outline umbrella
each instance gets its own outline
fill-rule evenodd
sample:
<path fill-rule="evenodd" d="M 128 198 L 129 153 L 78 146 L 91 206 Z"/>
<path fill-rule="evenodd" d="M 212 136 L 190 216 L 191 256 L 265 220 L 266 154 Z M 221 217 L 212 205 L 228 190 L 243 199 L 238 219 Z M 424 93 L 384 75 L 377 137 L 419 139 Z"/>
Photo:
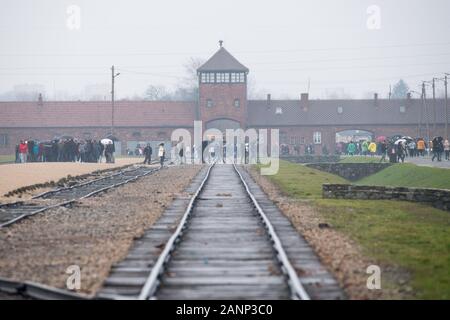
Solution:
<path fill-rule="evenodd" d="M 378 142 L 381 142 L 387 140 L 386 136 L 380 136 L 376 138 L 377 143 Z"/>
<path fill-rule="evenodd" d="M 414 140 L 412 137 L 408 136 L 404 136 L 400 139 L 410 140 Z"/>
<path fill-rule="evenodd" d="M 113 144 L 113 141 L 110 139 L 103 139 L 99 142 L 104 145 Z"/>
<path fill-rule="evenodd" d="M 395 142 L 396 145 L 400 143 L 400 142 L 404 143 L 408 140 L 404 139 L 399 139 L 396 141 Z"/>

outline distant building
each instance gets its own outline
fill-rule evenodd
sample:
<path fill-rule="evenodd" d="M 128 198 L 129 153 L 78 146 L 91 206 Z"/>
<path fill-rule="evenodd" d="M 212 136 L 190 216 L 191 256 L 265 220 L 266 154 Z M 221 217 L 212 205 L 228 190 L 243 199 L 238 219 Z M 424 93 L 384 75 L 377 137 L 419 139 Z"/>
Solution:
<path fill-rule="evenodd" d="M 373 99 L 359 100 L 310 100 L 307 94 L 299 94 L 298 100 L 273 100 L 269 93 L 266 100 L 247 100 L 247 76 L 250 71 L 222 47 L 205 63 L 198 69 L 199 87 L 199 101 L 116 101 L 114 113 L 114 134 L 119 148 L 123 154 L 127 148 L 133 150 L 138 143 L 164 141 L 169 142 L 172 130 L 179 128 L 185 128 L 192 131 L 194 120 L 202 120 L 205 128 L 229 129 L 242 128 L 278 128 L 280 132 L 280 143 L 304 152 L 304 147 L 310 144 L 315 145 L 316 153 L 320 153 L 324 145 L 331 153 L 335 148 L 336 141 L 347 141 L 343 135 L 354 132 L 356 137 L 371 137 L 396 135 L 427 136 L 425 125 L 428 118 L 430 135 L 444 135 L 445 112 L 443 99 L 436 100 L 436 124 L 435 126 L 432 100 L 427 101 L 428 114 L 423 111 L 421 100 L 408 98 L 395 100 L 380 99 L 375 95 Z M 22 139 L 32 139 L 46 140 L 62 135 L 69 135 L 80 138 L 100 139 L 110 134 L 112 122 L 111 102 L 107 101 L 81 101 L 59 102 L 41 101 L 37 100 L 33 102 L 0 102 L 0 154 L 12 154 L 16 143 Z"/>

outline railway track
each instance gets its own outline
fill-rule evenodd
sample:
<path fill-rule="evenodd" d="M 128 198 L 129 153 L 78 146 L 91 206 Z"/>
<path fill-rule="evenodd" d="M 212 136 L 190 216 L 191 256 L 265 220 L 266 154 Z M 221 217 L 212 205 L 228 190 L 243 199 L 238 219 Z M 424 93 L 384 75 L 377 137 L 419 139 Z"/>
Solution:
<path fill-rule="evenodd" d="M 228 165 L 217 165 L 209 167 L 203 179 L 197 183 L 198 187 L 195 191 L 180 219 L 173 218 L 173 208 L 166 212 L 160 224 L 156 224 L 143 238 L 139 239 L 134 248 L 125 260 L 114 266 L 98 297 L 113 299 L 295 299 L 309 300 L 309 296 L 298 279 L 297 272 L 289 261 L 285 250 L 274 228 L 245 181 L 237 167 Z M 164 244 L 157 245 L 169 232 L 170 236 Z M 180 223 L 173 226 L 174 220 Z"/>
<path fill-rule="evenodd" d="M 141 177 L 145 176 L 159 170 L 159 168 L 150 168 L 142 166 L 123 169 L 103 177 L 74 185 L 73 186 L 56 189 L 40 194 L 32 198 L 33 200 L 46 199 L 53 199 L 52 204 L 45 204 L 45 202 L 33 201 L 17 202 L 0 205 L 0 228 L 8 226 L 23 219 L 56 207 L 69 206 L 77 201 L 94 196 L 98 194 L 136 180 Z"/>

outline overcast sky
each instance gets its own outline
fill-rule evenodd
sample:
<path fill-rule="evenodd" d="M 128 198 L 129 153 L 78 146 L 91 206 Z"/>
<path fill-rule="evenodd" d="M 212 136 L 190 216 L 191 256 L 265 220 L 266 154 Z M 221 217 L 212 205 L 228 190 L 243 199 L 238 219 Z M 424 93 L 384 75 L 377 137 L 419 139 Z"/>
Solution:
<path fill-rule="evenodd" d="M 44 84 L 49 98 L 57 91 L 68 91 L 73 94 L 79 94 L 87 84 L 110 84 L 110 65 L 115 64 L 122 74 L 117 79 L 117 94 L 119 98 L 143 93 L 148 84 L 174 86 L 183 75 L 183 64 L 191 57 L 209 58 L 218 48 L 218 39 L 224 40 L 224 46 L 239 60 L 249 68 L 252 81 L 252 91 L 260 94 L 271 93 L 274 98 L 298 97 L 307 90 L 309 78 L 311 98 L 324 98 L 332 92 L 341 92 L 359 98 L 376 91 L 385 98 L 391 85 L 403 77 L 415 91 L 420 81 L 443 76 L 443 72 L 450 72 L 450 1 L 446 0 L 279 0 L 275 1 L 257 0 L 166 0 L 162 1 L 146 0 L 83 0 L 2 0 L 0 15 L 0 93 L 10 90 L 16 84 Z M 80 8 L 79 28 L 73 13 L 67 11 L 72 4 Z M 367 11 L 372 4 L 380 8 L 380 21 L 375 11 Z"/>

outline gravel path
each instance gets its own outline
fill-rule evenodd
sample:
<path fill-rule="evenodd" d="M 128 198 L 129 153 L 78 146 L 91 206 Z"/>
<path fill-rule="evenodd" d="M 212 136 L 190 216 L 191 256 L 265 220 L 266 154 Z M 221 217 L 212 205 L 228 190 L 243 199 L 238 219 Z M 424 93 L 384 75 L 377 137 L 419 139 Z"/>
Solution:
<path fill-rule="evenodd" d="M 70 265 L 78 265 L 81 269 L 81 293 L 94 294 L 108 274 L 111 265 L 125 257 L 134 239 L 138 237 L 157 220 L 174 198 L 180 195 L 189 184 L 191 179 L 199 172 L 201 166 L 181 166 L 166 169 L 132 183 L 110 191 L 102 196 L 84 200 L 73 208 L 58 208 L 35 216 L 4 229 L 0 229 L 0 277 L 21 281 L 28 280 L 64 289 L 68 274 L 64 273 Z"/>
<path fill-rule="evenodd" d="M 295 200 L 286 196 L 266 177 L 261 175 L 253 168 L 247 167 L 248 171 L 256 182 L 260 185 L 263 190 L 269 197 L 290 220 L 300 234 L 302 234 L 308 242 L 315 250 L 323 263 L 336 278 L 342 287 L 346 292 L 350 299 L 402 299 L 411 297 L 399 290 L 404 290 L 408 291 L 409 288 L 394 289 L 394 288 L 383 288 L 383 290 L 368 290 L 366 286 L 368 275 L 366 271 L 367 266 L 377 263 L 364 256 L 359 246 L 347 236 L 333 229 L 332 226 L 325 228 L 319 226 L 319 224 L 326 223 L 317 211 L 306 201 Z M 390 271 L 387 276 L 393 278 L 388 280 L 397 282 L 398 275 L 404 276 L 400 271 L 390 266 Z M 384 266 L 382 270 L 388 270 Z M 386 276 L 386 272 L 382 273 Z"/>

